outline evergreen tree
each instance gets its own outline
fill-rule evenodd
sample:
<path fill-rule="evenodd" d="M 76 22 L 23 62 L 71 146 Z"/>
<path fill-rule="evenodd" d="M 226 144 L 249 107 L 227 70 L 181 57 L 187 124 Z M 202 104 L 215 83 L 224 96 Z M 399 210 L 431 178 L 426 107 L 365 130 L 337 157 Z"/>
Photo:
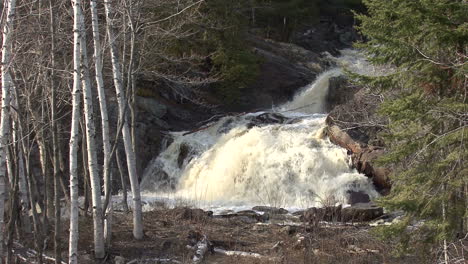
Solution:
<path fill-rule="evenodd" d="M 384 230 L 384 235 L 398 235 L 402 242 L 409 242 L 412 233 L 405 231 L 408 224 L 415 220 L 422 220 L 423 225 L 415 230 L 429 242 L 445 241 L 464 236 L 468 230 L 468 164 L 467 160 L 468 126 L 467 77 L 468 3 L 463 0 L 363 0 L 369 12 L 357 16 L 361 23 L 359 29 L 369 42 L 357 44 L 367 51 L 373 63 L 392 66 L 396 69 L 386 76 L 373 78 L 361 77 L 360 81 L 380 88 L 391 89 L 394 95 L 381 106 L 380 113 L 389 117 L 389 132 L 384 135 L 389 152 L 381 161 L 393 167 L 392 181 L 393 185 L 391 194 L 381 200 L 386 208 L 403 210 L 408 214 L 405 221 Z"/>

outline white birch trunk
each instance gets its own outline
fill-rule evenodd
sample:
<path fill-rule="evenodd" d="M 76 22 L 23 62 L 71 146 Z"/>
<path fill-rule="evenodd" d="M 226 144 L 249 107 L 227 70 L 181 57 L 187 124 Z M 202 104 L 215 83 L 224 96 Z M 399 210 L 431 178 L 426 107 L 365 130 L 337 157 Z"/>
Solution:
<path fill-rule="evenodd" d="M 5 227 L 4 223 L 5 197 L 6 188 L 5 184 L 6 174 L 6 159 L 7 151 L 6 151 L 8 140 L 10 137 L 10 104 L 11 90 L 13 89 L 11 77 L 9 69 L 11 63 L 12 43 L 12 39 L 13 21 L 15 13 L 16 4 L 16 0 L 9 0 L 4 7 L 7 7 L 6 15 L 7 15 L 3 30 L 3 36 L 1 69 L 2 99 L 1 106 L 0 129 L 0 264 L 2 264 L 4 255 L 3 247 L 4 241 Z"/>
<path fill-rule="evenodd" d="M 84 30 L 81 35 L 80 46 L 82 58 L 82 83 L 83 89 L 84 111 L 85 120 L 88 161 L 88 165 L 91 187 L 92 204 L 94 231 L 94 243 L 95 257 L 99 259 L 104 258 L 105 254 L 104 241 L 103 214 L 102 209 L 101 190 L 100 179 L 98 169 L 95 136 L 96 138 L 94 119 L 93 98 L 90 78 L 88 58 L 87 55 L 87 48 L 86 33 Z M 84 19 L 81 15 L 82 25 L 84 24 Z"/>
<path fill-rule="evenodd" d="M 73 55 L 74 64 L 72 100 L 72 118 L 69 156 L 70 176 L 70 198 L 71 202 L 70 211 L 70 226 L 69 249 L 69 264 L 78 264 L 78 219 L 79 215 L 78 200 L 78 158 L 79 136 L 80 105 L 81 81 L 80 77 L 81 69 L 80 39 L 83 28 L 82 21 L 81 4 L 81 0 L 73 0 L 74 24 L 73 28 L 74 32 Z"/>
<path fill-rule="evenodd" d="M 107 203 L 105 206 L 106 207 L 104 227 L 104 234 L 106 242 L 109 245 L 111 241 L 111 235 L 112 217 L 113 209 L 112 205 L 111 184 L 112 180 L 109 167 L 110 167 L 110 158 L 111 150 L 108 115 L 102 71 L 102 52 L 99 29 L 99 23 L 96 0 L 91 0 L 90 4 L 92 19 L 92 25 L 94 49 L 94 54 L 95 72 L 99 101 L 101 117 L 104 163 L 103 167 L 104 187 L 104 191 Z"/>
<path fill-rule="evenodd" d="M 117 45 L 116 44 L 116 36 L 114 28 L 115 19 L 114 18 L 115 15 L 112 9 L 113 3 L 109 0 L 105 0 L 104 2 L 106 14 L 107 30 L 110 43 L 110 47 L 113 73 L 114 82 L 119 109 L 119 116 L 120 122 L 123 122 L 122 131 L 122 135 L 126 154 L 128 171 L 131 187 L 133 202 L 133 234 L 136 239 L 143 239 L 142 209 L 141 202 L 140 190 L 136 168 L 135 154 L 133 150 L 130 131 L 127 118 L 126 117 L 125 110 L 127 107 L 127 103 L 123 87 L 123 82 Z"/>

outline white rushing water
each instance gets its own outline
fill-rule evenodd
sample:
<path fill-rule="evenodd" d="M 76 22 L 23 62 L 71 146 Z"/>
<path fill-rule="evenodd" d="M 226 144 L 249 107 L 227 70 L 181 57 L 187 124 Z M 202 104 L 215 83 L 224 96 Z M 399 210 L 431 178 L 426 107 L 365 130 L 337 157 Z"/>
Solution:
<path fill-rule="evenodd" d="M 324 112 L 330 78 L 342 74 L 339 67 L 322 73 L 315 81 L 298 92 L 293 100 L 271 111 L 254 113 L 240 116 L 227 116 L 194 133 L 178 132 L 172 133 L 173 141 L 146 169 L 141 186 L 147 196 L 183 199 L 194 205 L 204 208 L 227 208 L 238 206 L 247 208 L 256 205 L 265 205 L 289 208 L 303 208 L 341 203 L 346 204 L 350 190 L 367 193 L 372 199 L 378 195 L 369 179 L 350 168 L 349 157 L 346 150 L 331 143 L 324 133 L 326 116 Z M 343 56 L 336 60 L 338 65 L 344 65 L 355 72 L 372 74 L 370 65 L 354 51 L 343 51 Z"/>

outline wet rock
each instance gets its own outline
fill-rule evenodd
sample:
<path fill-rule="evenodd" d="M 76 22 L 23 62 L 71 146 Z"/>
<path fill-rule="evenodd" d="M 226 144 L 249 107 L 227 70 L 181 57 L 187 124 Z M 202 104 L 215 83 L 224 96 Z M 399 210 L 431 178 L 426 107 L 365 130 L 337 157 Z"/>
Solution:
<path fill-rule="evenodd" d="M 270 214 L 269 217 L 269 222 L 272 223 L 280 223 L 278 224 L 287 223 L 296 223 L 300 222 L 300 221 L 299 217 L 294 215 L 288 214 Z M 268 214 L 267 212 L 266 214 Z"/>
<path fill-rule="evenodd" d="M 255 211 L 265 212 L 271 214 L 287 214 L 288 212 L 286 209 L 282 208 L 273 207 L 265 206 L 256 206 L 251 209 Z"/>
<path fill-rule="evenodd" d="M 250 210 L 243 210 L 245 211 L 240 211 L 235 213 L 219 214 L 212 217 L 217 218 L 237 219 L 243 222 L 250 223 L 264 222 L 268 221 L 270 215 L 266 214 L 259 214 L 254 211 Z"/>
<path fill-rule="evenodd" d="M 349 190 L 348 192 L 347 192 L 349 196 L 348 201 L 349 204 L 353 205 L 359 203 L 366 203 L 370 202 L 370 198 L 369 195 L 363 192 L 359 191 L 358 192 Z"/>
<path fill-rule="evenodd" d="M 317 62 L 319 55 L 299 47 L 297 49 L 291 48 L 296 45 L 283 45 L 284 43 L 279 43 L 251 35 L 247 39 L 253 47 L 254 52 L 261 60 L 258 69 L 258 75 L 255 80 L 249 85 L 242 89 L 242 93 L 238 99 L 236 105 L 223 106 L 228 111 L 234 111 L 238 112 L 251 111 L 255 109 L 267 109 L 272 107 L 272 105 L 278 105 L 291 99 L 298 90 L 313 81 L 317 73 L 308 68 L 306 63 L 313 61 Z"/>
<path fill-rule="evenodd" d="M 280 114 L 276 113 L 264 113 L 257 116 L 254 116 L 247 125 L 248 128 L 251 128 L 255 126 L 261 126 L 271 124 L 280 124 L 284 123 L 289 119 L 284 116 Z"/>
<path fill-rule="evenodd" d="M 353 98 L 354 93 L 356 93 L 356 88 L 354 86 L 350 86 L 346 77 L 344 76 L 338 76 L 336 77 L 331 77 L 329 80 L 329 88 L 326 100 L 327 108 L 328 111 L 332 110 L 335 106 L 339 105 L 344 104 Z"/>
<path fill-rule="evenodd" d="M 376 205 L 372 203 L 358 203 L 349 207 L 343 208 L 341 212 L 342 220 L 342 221 L 346 222 L 353 221 L 371 221 L 383 215 L 383 208 Z"/>
<path fill-rule="evenodd" d="M 190 146 L 186 145 L 187 144 L 182 144 L 179 149 L 179 153 L 177 161 L 177 163 L 180 169 L 184 165 L 184 161 L 186 160 L 189 155 L 191 151 Z M 188 164 L 188 161 L 187 162 Z"/>
<path fill-rule="evenodd" d="M 383 215 L 383 208 L 378 206 L 371 202 L 369 203 L 356 203 L 349 207 L 342 208 L 341 206 L 326 207 L 322 208 L 317 208 L 313 207 L 301 212 L 297 212 L 296 214 L 300 214 L 300 220 L 313 225 L 317 225 L 320 221 L 335 222 L 365 221 L 363 222 L 371 221 Z"/>
<path fill-rule="evenodd" d="M 264 222 L 268 221 L 269 217 L 269 215 L 267 214 L 258 214 L 257 212 L 250 210 L 244 210 L 246 211 L 241 211 L 237 212 L 238 217 L 239 216 L 243 216 L 252 218 L 258 221 L 259 222 Z"/>
<path fill-rule="evenodd" d="M 153 191 L 154 190 L 174 190 L 175 188 L 175 182 L 169 176 L 166 172 L 159 167 L 155 167 L 152 171 L 146 171 L 144 176 L 140 184 L 140 188 L 143 190 Z"/>

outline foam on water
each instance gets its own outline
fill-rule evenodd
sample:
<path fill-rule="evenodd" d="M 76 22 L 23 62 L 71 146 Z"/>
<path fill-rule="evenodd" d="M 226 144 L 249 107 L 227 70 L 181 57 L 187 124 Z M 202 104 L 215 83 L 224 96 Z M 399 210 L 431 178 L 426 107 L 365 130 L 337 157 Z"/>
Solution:
<path fill-rule="evenodd" d="M 346 204 L 349 191 L 361 191 L 373 198 L 379 196 L 369 179 L 350 168 L 349 159 L 346 150 L 331 143 L 324 133 L 326 127 L 324 111 L 330 78 L 342 74 L 340 67 L 322 73 L 312 84 L 305 87 L 289 102 L 270 112 L 281 113 L 287 121 L 265 123 L 252 125 L 253 119 L 267 112 L 252 113 L 247 115 L 225 117 L 197 132 L 188 134 L 181 132 L 172 133 L 173 141 L 146 169 L 141 186 L 147 196 L 169 197 L 174 200 L 182 199 L 202 208 L 211 209 L 248 208 L 255 205 L 266 205 L 290 208 L 303 208 L 340 203 Z M 344 65 L 359 73 L 372 71 L 362 57 L 353 51 L 345 51 L 343 57 L 336 59 L 338 65 Z"/>

